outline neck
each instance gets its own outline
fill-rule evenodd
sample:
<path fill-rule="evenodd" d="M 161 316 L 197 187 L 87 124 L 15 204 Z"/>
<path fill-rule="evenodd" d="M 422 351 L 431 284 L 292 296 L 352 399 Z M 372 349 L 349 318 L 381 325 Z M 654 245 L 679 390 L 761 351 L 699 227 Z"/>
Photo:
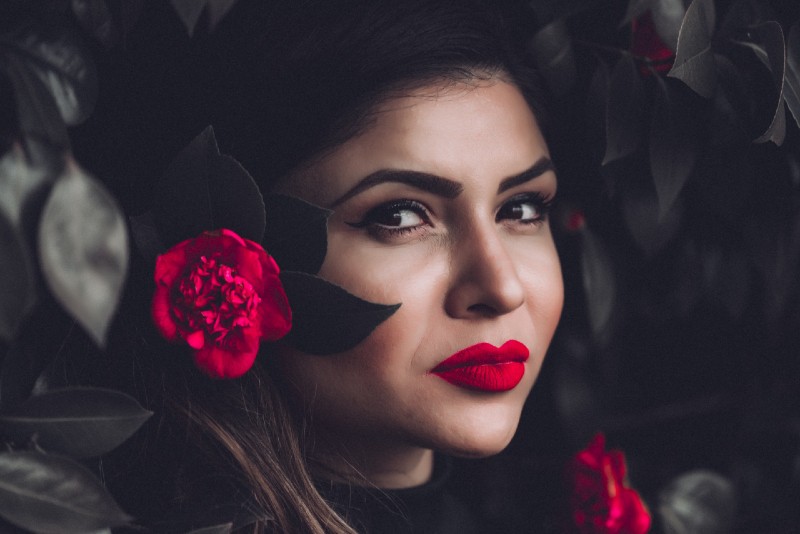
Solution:
<path fill-rule="evenodd" d="M 418 486 L 430 480 L 433 470 L 433 450 L 424 448 L 391 444 L 376 445 L 374 442 L 366 444 L 343 443 L 340 439 L 327 439 L 318 436 L 312 454 L 312 458 L 318 466 L 319 474 L 334 481 L 376 487 L 386 489 L 398 489 Z M 327 446 L 335 442 L 336 446 Z"/>

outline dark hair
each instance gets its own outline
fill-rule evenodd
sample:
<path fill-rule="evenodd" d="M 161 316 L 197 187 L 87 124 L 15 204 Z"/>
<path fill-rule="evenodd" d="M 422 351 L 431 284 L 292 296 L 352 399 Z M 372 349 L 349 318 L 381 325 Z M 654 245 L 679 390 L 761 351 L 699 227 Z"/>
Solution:
<path fill-rule="evenodd" d="M 368 125 L 371 115 L 381 102 L 436 82 L 467 83 L 499 77 L 518 86 L 540 122 L 544 121 L 536 74 L 517 57 L 509 39 L 510 30 L 498 12 L 478 1 L 460 0 L 356 0 L 322 1 L 287 2 L 276 10 L 260 10 L 263 20 L 244 9 L 237 14 L 255 21 L 237 29 L 224 55 L 217 56 L 224 63 L 217 71 L 221 76 L 219 101 L 226 103 L 213 118 L 223 149 L 237 157 L 265 189 L 289 175 L 298 166 L 348 140 Z"/>
<path fill-rule="evenodd" d="M 239 159 L 265 191 L 298 167 L 342 143 L 367 127 L 372 113 L 384 100 L 436 83 L 472 83 L 483 80 L 504 79 L 518 85 L 541 122 L 535 79 L 511 51 L 505 28 L 497 14 L 479 2 L 463 0 L 329 0 L 274 2 L 240 0 L 218 31 L 206 41 L 207 89 L 202 101 L 223 151 Z M 181 350 L 162 341 L 149 325 L 148 308 L 141 297 L 151 294 L 150 266 L 136 265 L 115 329 L 114 352 L 111 368 L 132 370 L 127 380 L 116 384 L 133 391 L 156 414 L 143 433 L 108 462 L 109 479 L 131 512 L 149 520 L 182 512 L 196 517 L 198 507 L 257 519 L 255 531 L 283 532 L 352 532 L 343 520 L 332 510 L 316 490 L 303 454 L 303 414 L 294 413 L 286 403 L 281 384 L 270 375 L 268 348 L 264 348 L 254 368 L 239 380 L 213 381 L 198 372 Z M 169 530 L 169 524 L 161 524 L 158 531 Z M 232 509 L 222 505 L 232 500 Z"/>

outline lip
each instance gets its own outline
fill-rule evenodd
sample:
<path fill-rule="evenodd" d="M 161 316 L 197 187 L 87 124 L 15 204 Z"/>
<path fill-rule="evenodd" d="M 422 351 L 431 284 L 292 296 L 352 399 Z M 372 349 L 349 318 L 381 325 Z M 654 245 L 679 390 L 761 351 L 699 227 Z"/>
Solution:
<path fill-rule="evenodd" d="M 499 347 L 484 342 L 468 347 L 457 352 L 438 364 L 430 373 L 436 375 L 452 384 L 466 389 L 490 392 L 499 392 L 508 391 L 516 387 L 523 378 L 525 370 L 525 363 L 529 357 L 529 349 L 521 342 L 514 340 L 509 340 Z"/>

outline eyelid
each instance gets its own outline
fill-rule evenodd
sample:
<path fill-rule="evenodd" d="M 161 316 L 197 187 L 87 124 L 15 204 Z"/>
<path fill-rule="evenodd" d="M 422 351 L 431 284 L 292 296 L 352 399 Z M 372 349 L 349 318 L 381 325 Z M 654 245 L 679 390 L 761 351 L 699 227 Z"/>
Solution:
<path fill-rule="evenodd" d="M 364 228 L 373 225 L 380 226 L 386 228 L 392 228 L 392 227 L 378 223 L 373 220 L 380 212 L 386 212 L 392 210 L 407 210 L 412 211 L 418 215 L 426 224 L 431 224 L 431 211 L 422 203 L 418 201 L 410 199 L 395 199 L 377 205 L 369 209 L 359 222 L 347 222 L 348 225 L 355 228 Z M 399 229 L 407 229 L 411 227 L 396 228 Z"/>

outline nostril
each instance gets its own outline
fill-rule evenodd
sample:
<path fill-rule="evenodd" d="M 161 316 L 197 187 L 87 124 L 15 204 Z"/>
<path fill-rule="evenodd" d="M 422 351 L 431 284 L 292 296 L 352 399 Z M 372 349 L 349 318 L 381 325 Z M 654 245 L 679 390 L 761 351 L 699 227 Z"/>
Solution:
<path fill-rule="evenodd" d="M 483 303 L 480 303 L 471 305 L 467 308 L 469 312 L 482 316 L 487 317 L 492 317 L 498 315 L 498 311 L 491 306 Z"/>

